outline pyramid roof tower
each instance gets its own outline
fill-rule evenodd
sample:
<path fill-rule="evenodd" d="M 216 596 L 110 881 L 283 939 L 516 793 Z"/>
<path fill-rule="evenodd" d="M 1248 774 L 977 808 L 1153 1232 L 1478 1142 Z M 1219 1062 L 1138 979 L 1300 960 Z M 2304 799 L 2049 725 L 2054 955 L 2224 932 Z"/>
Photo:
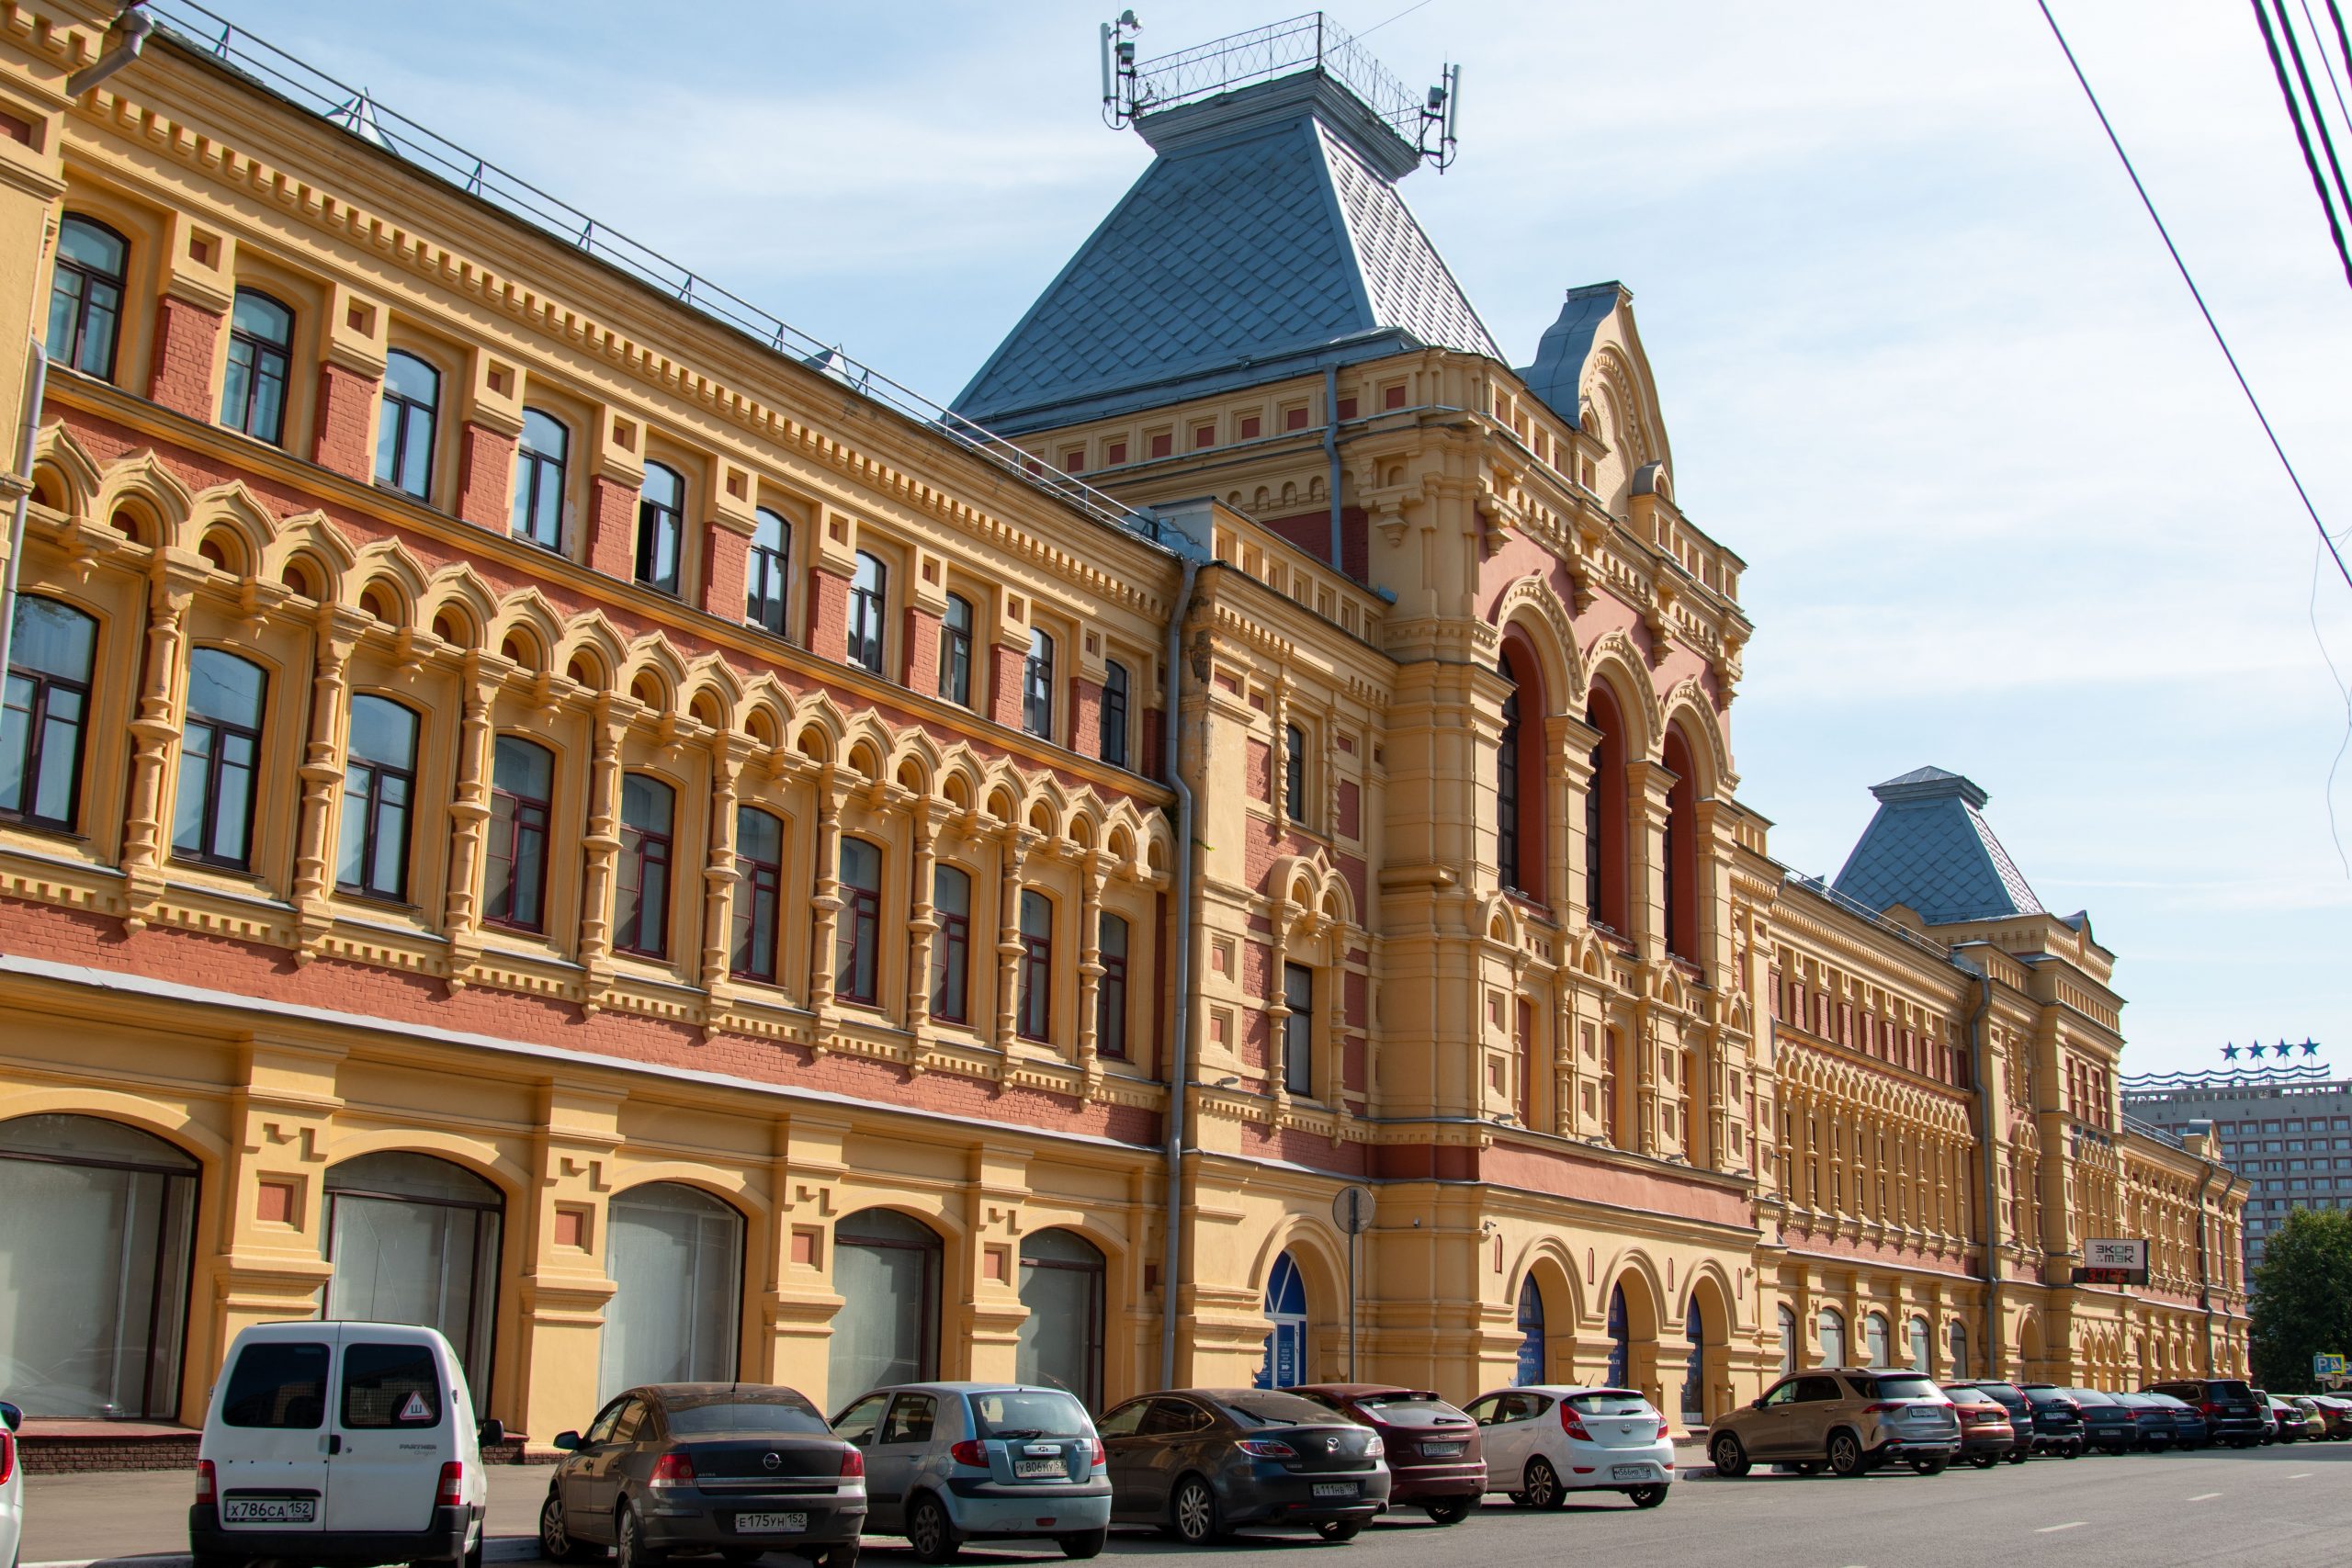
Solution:
<path fill-rule="evenodd" d="M 1311 44 L 1268 55 L 1260 28 L 1247 54 L 1231 39 L 1143 66 L 1133 125 L 1157 153 L 1151 164 L 1072 257 L 955 400 L 955 412 L 1012 435 L 1427 346 L 1504 356 L 1396 187 L 1423 157 L 1403 129 L 1419 122 L 1419 105 L 1333 25 L 1315 16 Z"/>
<path fill-rule="evenodd" d="M 1908 907 L 1928 926 L 2047 913 L 1982 813 L 1988 793 L 1962 775 L 1931 766 L 1914 770 L 1872 788 L 1879 808 L 1833 884 L 1835 891 L 1881 912 L 1898 905 Z"/>

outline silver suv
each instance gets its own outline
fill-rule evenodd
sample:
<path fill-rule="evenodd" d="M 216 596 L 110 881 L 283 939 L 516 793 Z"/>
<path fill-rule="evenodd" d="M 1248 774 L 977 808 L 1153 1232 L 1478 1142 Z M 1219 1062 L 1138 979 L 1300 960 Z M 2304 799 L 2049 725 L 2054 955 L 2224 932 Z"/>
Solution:
<path fill-rule="evenodd" d="M 1708 1450 L 1718 1473 L 1736 1479 L 1757 1461 L 1788 1464 L 1805 1475 L 1826 1467 L 1837 1477 L 1858 1476 L 1883 1463 L 1901 1461 L 1924 1476 L 1939 1473 L 1950 1464 L 1960 1446 L 1960 1425 L 1951 1401 L 1931 1379 L 1921 1373 L 1881 1369 L 1833 1368 L 1789 1373 L 1750 1405 L 1732 1411 L 1713 1426 Z"/>

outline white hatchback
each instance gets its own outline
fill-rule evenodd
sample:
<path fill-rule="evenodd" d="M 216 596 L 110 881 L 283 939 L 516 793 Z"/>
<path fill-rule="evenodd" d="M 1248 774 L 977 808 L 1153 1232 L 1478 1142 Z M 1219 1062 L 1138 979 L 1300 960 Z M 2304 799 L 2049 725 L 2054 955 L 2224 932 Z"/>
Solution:
<path fill-rule="evenodd" d="M 1560 1507 L 1572 1490 L 1614 1490 L 1642 1508 L 1662 1505 L 1676 1475 L 1674 1450 L 1667 1419 L 1639 1393 L 1619 1388 L 1552 1385 L 1532 1385 L 1488 1392 L 1464 1407 L 1481 1427 L 1488 1490 L 1505 1492 L 1521 1506 L 1542 1509 Z"/>

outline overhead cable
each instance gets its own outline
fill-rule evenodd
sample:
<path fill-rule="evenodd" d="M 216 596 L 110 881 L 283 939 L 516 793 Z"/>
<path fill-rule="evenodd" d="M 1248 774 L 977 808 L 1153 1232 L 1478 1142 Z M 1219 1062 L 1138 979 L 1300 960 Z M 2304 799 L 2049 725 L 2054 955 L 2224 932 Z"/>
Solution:
<path fill-rule="evenodd" d="M 2288 21 L 2281 0 L 2271 0 L 2278 20 L 2278 33 L 2283 33 L 2302 86 L 2303 98 L 2300 101 L 2289 80 L 2270 17 L 2260 0 L 2251 0 L 2281 95 L 2287 107 L 2308 170 L 2327 220 L 2333 242 L 2346 270 L 2347 283 L 2352 285 L 2352 255 L 2312 146 L 2311 132 L 2304 124 L 2303 103 L 2309 101 L 2312 129 L 2316 129 L 2335 176 L 2337 195 L 2352 217 L 2352 192 L 2347 192 L 2326 125 L 2312 90 L 2298 40 Z"/>

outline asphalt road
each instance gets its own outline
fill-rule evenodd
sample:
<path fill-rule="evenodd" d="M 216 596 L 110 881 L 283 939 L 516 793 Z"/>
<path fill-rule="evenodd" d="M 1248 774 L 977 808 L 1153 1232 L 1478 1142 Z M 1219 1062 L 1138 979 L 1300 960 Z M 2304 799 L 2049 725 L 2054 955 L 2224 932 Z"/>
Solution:
<path fill-rule="evenodd" d="M 2252 1450 L 2052 1460 L 1920 1478 L 1905 1470 L 1850 1481 L 1763 1474 L 1735 1482 L 1716 1477 L 1695 1459 L 1663 1507 L 1641 1513 L 1613 1495 L 1550 1514 L 1521 1513 L 1499 1500 L 1454 1528 L 1433 1527 L 1419 1512 L 1398 1512 L 1341 1546 L 1306 1536 L 1245 1535 L 1225 1547 L 1191 1552 L 1146 1531 L 1116 1531 L 1104 1556 L 1240 1568 L 1285 1563 L 1291 1568 L 1417 1568 L 1457 1562 L 1475 1568 L 1555 1568 L 1576 1558 L 1668 1568 L 1984 1568 L 1991 1562 L 2061 1563 L 2066 1568 L 2330 1568 L 2352 1562 L 2352 1445 L 2307 1442 Z M 164 1555 L 182 1552 L 189 1477 L 168 1474 L 28 1476 L 23 1563 L 113 1562 L 130 1568 L 173 1568 Z M 505 1563 L 537 1562 L 528 1538 L 548 1471 L 492 1469 L 492 1560 Z M 1061 1562 L 1059 1553 L 975 1546 L 965 1558 L 980 1568 Z M 864 1555 L 872 1568 L 915 1568 L 913 1556 L 896 1542 L 874 1541 Z M 797 1568 L 797 1559 L 776 1554 L 770 1568 Z"/>

